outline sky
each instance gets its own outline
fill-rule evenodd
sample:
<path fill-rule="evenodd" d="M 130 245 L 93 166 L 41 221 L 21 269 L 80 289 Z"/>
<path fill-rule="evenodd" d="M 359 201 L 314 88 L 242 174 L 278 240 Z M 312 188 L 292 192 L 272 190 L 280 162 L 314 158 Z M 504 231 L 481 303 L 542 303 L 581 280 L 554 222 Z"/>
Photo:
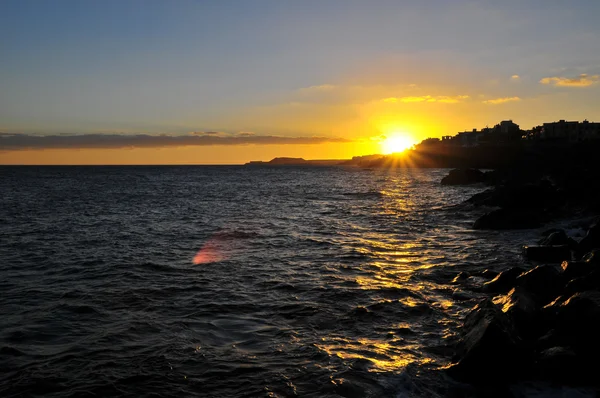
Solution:
<path fill-rule="evenodd" d="M 390 137 L 404 136 L 415 142 L 494 124 L 510 118 L 524 129 L 560 119 L 600 121 L 600 2 L 596 0 L 419 0 L 309 0 L 295 1 L 265 0 L 164 1 L 108 0 L 4 0 L 0 2 L 0 164 L 235 164 L 281 156 L 303 157 L 307 159 L 344 158 L 382 152 L 381 142 Z"/>

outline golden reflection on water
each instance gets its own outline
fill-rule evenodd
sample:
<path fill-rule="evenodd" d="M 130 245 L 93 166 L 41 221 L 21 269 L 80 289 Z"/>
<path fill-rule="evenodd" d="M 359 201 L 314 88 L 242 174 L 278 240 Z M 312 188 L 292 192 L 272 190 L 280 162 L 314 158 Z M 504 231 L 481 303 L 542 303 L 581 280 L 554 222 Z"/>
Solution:
<path fill-rule="evenodd" d="M 345 361 L 364 360 L 370 363 L 369 371 L 376 372 L 400 371 L 410 364 L 425 364 L 432 363 L 436 360 L 425 353 L 423 337 L 426 322 L 437 322 L 444 331 L 439 337 L 440 341 L 454 336 L 455 323 L 443 317 L 436 321 L 429 316 L 434 312 L 449 314 L 458 310 L 454 302 L 438 292 L 440 285 L 414 276 L 416 271 L 426 272 L 430 269 L 439 266 L 440 260 L 433 252 L 428 250 L 429 237 L 408 236 L 364 228 L 357 226 L 356 230 L 361 232 L 353 236 L 351 243 L 353 250 L 365 256 L 366 260 L 360 267 L 362 272 L 354 277 L 359 288 L 374 292 L 372 304 L 390 304 L 391 311 L 401 310 L 398 306 L 402 306 L 414 322 L 403 322 L 390 326 L 388 333 L 381 331 L 381 339 L 374 335 L 350 337 L 335 334 L 322 339 L 317 347 L 331 356 L 339 358 Z M 382 198 L 379 214 L 389 218 L 399 219 L 416 210 L 419 201 L 407 195 L 408 190 L 404 180 L 390 175 L 388 179 L 389 187 L 380 191 Z M 401 330 L 406 330 L 407 334 L 395 334 Z M 422 315 L 427 321 L 419 322 Z M 397 295 L 389 294 L 397 289 Z"/>
<path fill-rule="evenodd" d="M 404 284 L 398 282 L 403 282 L 391 278 L 378 275 L 372 278 L 362 277 L 357 277 L 356 280 L 357 284 L 363 289 L 369 290 L 378 289 L 384 289 L 395 288 L 400 289 L 404 287 Z"/>
<path fill-rule="evenodd" d="M 398 340 L 387 341 L 363 338 L 354 340 L 338 337 L 328 339 L 323 339 L 323 343 L 318 345 L 318 348 L 324 351 L 329 355 L 338 357 L 344 359 L 361 359 L 369 361 L 372 365 L 371 371 L 379 372 L 400 370 L 409 364 L 417 362 L 422 364 L 432 362 L 432 358 L 421 358 L 410 351 L 419 349 L 416 345 L 406 345 L 402 341 Z"/>
<path fill-rule="evenodd" d="M 373 272 L 368 276 L 360 276 L 356 278 L 356 282 L 361 288 L 369 290 L 394 288 L 401 289 L 410 286 L 414 289 L 414 283 L 408 283 L 410 277 L 418 267 L 413 264 L 416 255 L 412 249 L 417 245 L 410 243 L 406 243 L 401 246 L 380 242 L 367 241 L 362 243 L 374 248 L 372 249 L 358 249 L 358 251 L 368 255 L 376 259 L 366 264 Z"/>
<path fill-rule="evenodd" d="M 388 291 L 398 289 L 400 293 L 408 289 L 416 293 L 422 291 L 430 291 L 433 287 L 430 283 L 414 281 L 411 277 L 416 270 L 429 268 L 436 265 L 415 263 L 415 251 L 420 250 L 417 244 L 413 242 L 394 243 L 379 241 L 372 239 L 360 239 L 362 247 L 357 250 L 370 256 L 373 260 L 363 265 L 369 269 L 369 274 L 356 277 L 356 282 L 361 289 L 374 291 L 381 290 Z M 423 355 L 423 349 L 419 345 L 393 335 L 393 330 L 405 328 L 410 329 L 409 324 L 398 324 L 393 327 L 384 339 L 379 339 L 360 337 L 353 339 L 334 336 L 325 339 L 317 346 L 329 355 L 338 357 L 345 360 L 361 359 L 366 360 L 371 364 L 370 371 L 379 372 L 398 371 L 413 363 L 423 364 L 432 363 L 434 359 Z M 437 300 L 431 302 L 408 295 L 404 297 L 392 300 L 380 300 L 379 303 L 399 303 L 405 307 L 414 309 L 424 305 L 445 310 L 453 306 L 453 302 L 446 300 Z M 424 256 L 420 255 L 419 262 L 423 261 Z"/>

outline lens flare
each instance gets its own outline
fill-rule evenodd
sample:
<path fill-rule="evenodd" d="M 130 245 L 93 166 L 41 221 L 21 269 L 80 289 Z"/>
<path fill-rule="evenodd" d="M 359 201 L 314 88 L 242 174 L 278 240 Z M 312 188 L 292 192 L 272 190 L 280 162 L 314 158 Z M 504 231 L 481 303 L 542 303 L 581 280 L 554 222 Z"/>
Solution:
<path fill-rule="evenodd" d="M 222 261 L 226 259 L 226 257 L 223 252 L 218 248 L 220 240 L 218 236 L 213 236 L 205 242 L 205 243 L 196 254 L 192 260 L 195 265 L 212 263 Z"/>

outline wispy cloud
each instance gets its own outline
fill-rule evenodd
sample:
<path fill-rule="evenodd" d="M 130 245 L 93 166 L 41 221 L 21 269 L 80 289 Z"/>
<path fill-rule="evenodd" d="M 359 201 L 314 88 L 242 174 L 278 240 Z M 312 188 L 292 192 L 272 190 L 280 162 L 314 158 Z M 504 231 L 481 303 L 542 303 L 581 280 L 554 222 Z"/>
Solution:
<path fill-rule="evenodd" d="M 137 135 L 115 134 L 52 135 L 43 136 L 35 135 L 19 134 L 9 135 L 5 133 L 0 138 L 0 150 L 49 149 L 61 149 L 94 148 L 100 149 L 169 147 L 188 146 L 245 145 L 277 145 L 300 144 L 343 143 L 352 141 L 344 138 L 326 137 L 295 137 L 287 136 L 255 135 L 247 132 L 235 135 L 213 132 L 195 132 L 188 135 L 153 135 L 141 134 Z"/>
<path fill-rule="evenodd" d="M 237 136 L 242 137 L 252 137 L 257 135 L 253 132 L 246 131 L 242 131 L 237 133 Z"/>
<path fill-rule="evenodd" d="M 196 136 L 210 136 L 219 137 L 228 136 L 228 134 L 224 132 L 210 131 L 202 131 L 200 132 L 193 132 L 189 133 L 189 135 Z"/>
<path fill-rule="evenodd" d="M 521 101 L 520 97 L 515 96 L 513 97 L 506 97 L 493 99 L 482 101 L 484 104 L 488 104 L 495 105 L 502 104 L 510 102 L 516 102 Z"/>
<path fill-rule="evenodd" d="M 541 84 L 552 85 L 559 87 L 587 87 L 596 84 L 600 81 L 600 75 L 593 75 L 581 74 L 578 76 L 573 78 L 559 77 L 546 77 L 541 79 L 540 82 Z"/>
<path fill-rule="evenodd" d="M 425 95 L 423 96 L 417 96 L 395 97 L 389 97 L 382 100 L 383 102 L 392 103 L 396 103 L 400 102 L 405 103 L 411 103 L 426 102 L 431 103 L 435 102 L 444 103 L 456 103 L 461 102 L 469 98 L 469 95 L 447 96 L 437 96 Z"/>
<path fill-rule="evenodd" d="M 516 81 L 520 80 L 520 76 L 516 74 L 515 74 L 511 76 L 511 80 Z"/>

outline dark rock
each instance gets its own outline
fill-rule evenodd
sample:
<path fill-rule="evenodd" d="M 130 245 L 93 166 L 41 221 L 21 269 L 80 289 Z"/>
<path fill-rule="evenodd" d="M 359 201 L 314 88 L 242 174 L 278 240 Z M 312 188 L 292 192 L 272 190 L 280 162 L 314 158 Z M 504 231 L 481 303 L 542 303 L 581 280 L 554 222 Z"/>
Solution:
<path fill-rule="evenodd" d="M 491 188 L 482 192 L 475 194 L 466 201 L 468 203 L 474 204 L 476 206 L 481 206 L 486 205 L 491 202 L 493 201 L 494 195 L 496 195 L 496 190 L 492 188 Z"/>
<path fill-rule="evenodd" d="M 591 321 L 596 322 L 600 322 L 600 292 L 596 291 L 589 291 L 585 292 L 576 293 L 563 303 L 559 309 L 558 315 L 564 325 L 571 324 L 567 327 L 573 328 L 573 324 L 584 324 L 588 326 L 583 329 L 590 329 L 592 325 Z M 595 329 L 593 332 L 596 333 Z"/>
<path fill-rule="evenodd" d="M 450 171 L 448 175 L 441 180 L 441 185 L 464 185 L 484 182 L 486 179 L 486 173 L 482 172 L 477 169 L 455 169 Z"/>
<path fill-rule="evenodd" d="M 564 230 L 559 229 L 552 232 L 548 234 L 538 242 L 540 246 L 551 246 L 564 245 L 568 246 L 572 250 L 576 250 L 578 246 L 578 242 L 572 238 L 568 236 Z"/>
<path fill-rule="evenodd" d="M 550 228 L 550 229 L 543 231 L 541 234 L 543 238 L 542 240 L 552 234 L 556 232 L 561 232 L 566 234 L 564 230 L 559 228 Z"/>
<path fill-rule="evenodd" d="M 541 224 L 542 219 L 541 215 L 535 212 L 515 209 L 498 209 L 485 214 L 476 220 L 473 226 L 474 229 L 490 229 L 494 230 L 507 229 L 529 229 L 538 228 Z"/>
<path fill-rule="evenodd" d="M 600 272 L 593 271 L 588 274 L 584 276 L 573 279 L 568 282 L 562 292 L 562 295 L 565 296 L 563 302 L 569 297 L 576 293 L 582 292 L 590 290 L 596 290 L 600 289 Z"/>
<path fill-rule="evenodd" d="M 572 255 L 571 250 L 568 245 L 558 245 L 554 246 L 523 246 L 523 253 L 525 257 L 529 260 L 534 261 L 538 261 L 554 263 L 560 263 L 565 260 L 571 260 Z"/>
<path fill-rule="evenodd" d="M 543 238 L 537 243 L 542 246 L 565 245 L 566 245 L 569 238 L 564 230 L 560 229 L 550 233 Z"/>
<path fill-rule="evenodd" d="M 600 264 L 598 264 L 599 256 L 600 252 L 593 251 L 584 256 L 585 261 L 575 261 L 563 262 L 561 266 L 564 279 L 568 281 L 562 293 L 565 295 L 572 295 L 578 292 L 589 290 L 600 290 Z"/>
<path fill-rule="evenodd" d="M 518 286 L 510 291 L 507 295 L 498 297 L 493 300 L 495 304 L 501 306 L 502 310 L 510 319 L 520 336 L 526 339 L 530 339 L 539 336 L 542 322 L 540 322 L 538 310 L 539 307 L 534 297 L 525 288 Z"/>
<path fill-rule="evenodd" d="M 545 304 L 557 297 L 564 286 L 564 282 L 559 270 L 557 267 L 550 265 L 540 265 L 516 278 L 515 282 L 516 286 L 522 287 L 535 296 L 536 300 L 539 304 Z"/>
<path fill-rule="evenodd" d="M 595 223 L 589 228 L 587 233 L 585 237 L 579 242 L 577 250 L 577 254 L 578 258 L 586 254 L 594 249 L 600 249 L 600 223 Z"/>
<path fill-rule="evenodd" d="M 584 365 L 581 363 L 581 359 L 569 348 L 559 346 L 548 348 L 542 351 L 538 356 L 535 364 L 538 378 L 565 383 L 571 383 L 576 382 L 581 379 L 582 370 Z"/>
<path fill-rule="evenodd" d="M 556 329 L 569 345 L 578 352 L 586 355 L 597 356 L 600 352 L 600 341 L 598 338 L 598 330 L 600 327 L 600 292 L 596 291 L 586 291 L 575 294 L 558 306 L 556 314 Z"/>
<path fill-rule="evenodd" d="M 486 299 L 478 304 L 465 318 L 463 339 L 458 349 L 455 361 L 448 369 L 448 373 L 456 379 L 476 383 L 487 383 L 500 380 L 504 382 L 513 378 L 524 370 L 527 362 L 523 356 L 524 352 L 521 348 L 521 341 L 507 316 L 490 300 Z"/>
<path fill-rule="evenodd" d="M 556 331 L 555 329 L 550 329 L 541 337 L 535 342 L 534 348 L 539 352 L 544 350 L 550 348 L 560 345 L 561 341 L 560 335 Z"/>
<path fill-rule="evenodd" d="M 513 267 L 500 273 L 495 278 L 488 282 L 483 285 L 482 290 L 487 293 L 504 293 L 512 289 L 517 278 L 520 275 L 526 271 L 520 267 Z"/>
<path fill-rule="evenodd" d="M 492 170 L 484 172 L 484 179 L 487 184 L 494 185 L 498 185 L 502 183 L 503 179 L 503 178 L 497 170 Z"/>
<path fill-rule="evenodd" d="M 574 239 L 570 237 L 567 240 L 567 246 L 575 253 L 578 248 L 579 243 Z"/>
<path fill-rule="evenodd" d="M 556 315 L 561 305 L 569 299 L 572 295 L 565 294 L 561 294 L 542 308 L 542 312 L 545 319 L 549 320 L 549 328 L 553 328 L 556 322 Z M 552 344 L 557 345 L 558 344 Z"/>
<path fill-rule="evenodd" d="M 600 249 L 593 249 L 593 250 L 589 252 L 582 257 L 582 261 L 593 265 L 596 266 L 600 265 Z"/>
<path fill-rule="evenodd" d="M 543 180 L 535 184 L 516 184 L 500 186 L 494 189 L 490 189 L 475 195 L 466 201 L 477 206 L 496 206 L 508 209 L 536 210 L 554 206 L 560 202 L 561 198 L 558 192 L 548 180 Z"/>
<path fill-rule="evenodd" d="M 562 272 L 565 280 L 571 281 L 570 280 L 584 276 L 590 273 L 594 269 L 594 265 L 588 262 L 584 261 L 563 261 L 561 264 Z"/>

